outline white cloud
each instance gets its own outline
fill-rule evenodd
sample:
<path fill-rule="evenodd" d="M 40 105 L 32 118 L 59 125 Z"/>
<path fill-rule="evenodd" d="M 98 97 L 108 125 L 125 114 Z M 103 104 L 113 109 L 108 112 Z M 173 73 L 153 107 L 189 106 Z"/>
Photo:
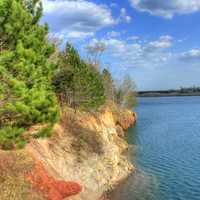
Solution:
<path fill-rule="evenodd" d="M 44 14 L 42 21 L 44 22 L 48 22 L 52 32 L 58 34 L 62 37 L 71 38 L 81 38 L 94 35 L 95 32 L 103 28 L 116 24 L 116 20 L 113 17 L 111 11 L 107 6 L 103 5 L 98 5 L 92 2 L 85 0 L 57 0 L 53 1 L 49 0 L 43 0 Z"/>
<path fill-rule="evenodd" d="M 110 38 L 99 40 L 105 44 L 106 48 L 107 55 L 112 59 L 112 61 L 116 62 L 116 65 L 124 67 L 142 67 L 140 66 L 146 67 L 146 66 L 150 67 L 154 67 L 168 61 L 171 57 L 171 53 L 163 51 L 168 48 L 172 45 L 172 38 L 173 37 L 165 35 L 167 36 L 162 36 L 157 39 L 159 40 L 153 41 L 149 41 L 145 43 L 141 44 L 138 43 L 137 40 L 132 42 L 119 39 L 115 38 Z M 98 41 L 94 38 L 91 42 L 91 44 L 96 42 Z"/>
<path fill-rule="evenodd" d="M 132 36 L 128 37 L 128 40 L 139 40 L 141 38 L 138 36 Z"/>
<path fill-rule="evenodd" d="M 193 60 L 200 60 L 200 49 L 192 49 L 188 51 L 181 54 L 181 59 L 188 60 L 188 61 Z"/>
<path fill-rule="evenodd" d="M 132 19 L 127 13 L 127 10 L 125 8 L 121 8 L 120 10 L 120 14 L 119 21 L 124 21 L 122 22 L 130 23 Z"/>
<path fill-rule="evenodd" d="M 167 35 L 163 36 L 161 36 L 158 40 L 150 42 L 149 45 L 150 47 L 159 49 L 163 49 L 168 48 L 172 46 L 172 40 L 173 38 L 171 36 Z"/>
<path fill-rule="evenodd" d="M 107 36 L 110 38 L 118 37 L 122 34 L 120 32 L 112 31 L 111 31 L 107 33 Z"/>
<path fill-rule="evenodd" d="M 154 15 L 160 16 L 166 18 L 171 18 L 175 15 L 187 14 L 195 12 L 200 10 L 200 1 L 198 0 L 130 0 L 132 6 L 137 9 L 143 12 L 148 12 Z"/>
<path fill-rule="evenodd" d="M 134 52 L 136 55 L 140 55 L 140 54 L 142 51 L 142 46 L 140 44 L 134 43 L 130 44 L 126 43 L 126 41 L 115 39 L 103 39 L 102 42 L 104 42 L 106 46 L 108 51 L 112 53 L 112 55 L 117 57 L 119 56 L 131 54 Z"/>

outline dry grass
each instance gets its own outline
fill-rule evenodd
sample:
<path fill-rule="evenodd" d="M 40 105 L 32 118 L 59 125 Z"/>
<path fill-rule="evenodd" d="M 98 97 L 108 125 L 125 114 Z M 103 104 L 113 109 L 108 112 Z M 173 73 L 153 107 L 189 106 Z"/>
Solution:
<path fill-rule="evenodd" d="M 0 151 L 0 200 L 44 200 L 32 187 L 27 181 L 25 178 L 24 174 L 28 172 L 33 166 L 33 162 L 29 155 L 26 154 L 25 151 Z"/>
<path fill-rule="evenodd" d="M 73 139 L 71 144 L 74 151 L 78 154 L 80 154 L 80 157 L 84 158 L 84 155 L 81 155 L 83 152 L 87 152 L 86 159 L 90 153 L 101 154 L 103 153 L 102 144 L 102 142 L 98 132 L 96 130 L 92 130 L 86 126 L 83 126 L 84 120 L 88 119 L 87 118 L 88 113 L 75 113 L 73 112 L 75 111 L 67 109 L 63 114 L 61 122 L 62 126 L 64 127 L 66 132 L 73 136 Z M 95 114 L 92 115 L 98 120 L 99 119 L 95 117 Z"/>

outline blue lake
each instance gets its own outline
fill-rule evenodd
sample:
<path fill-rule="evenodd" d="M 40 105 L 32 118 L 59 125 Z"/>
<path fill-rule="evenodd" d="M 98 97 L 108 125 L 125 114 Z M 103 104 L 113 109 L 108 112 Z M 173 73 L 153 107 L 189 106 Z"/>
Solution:
<path fill-rule="evenodd" d="M 137 168 L 136 172 L 120 187 L 119 187 L 114 196 L 116 200 L 200 200 L 200 97 L 158 97 L 154 98 L 140 98 L 138 107 L 136 109 L 138 116 L 137 125 L 128 132 L 127 138 L 130 145 L 130 158 Z"/>

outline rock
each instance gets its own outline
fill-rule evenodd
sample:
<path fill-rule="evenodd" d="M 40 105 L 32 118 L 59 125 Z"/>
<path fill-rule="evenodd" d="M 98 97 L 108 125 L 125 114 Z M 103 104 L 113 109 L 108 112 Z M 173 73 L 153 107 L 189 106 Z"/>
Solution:
<path fill-rule="evenodd" d="M 70 199 L 77 200 L 99 200 L 106 191 L 127 177 L 134 169 L 131 163 L 127 159 L 127 157 L 122 153 L 127 150 L 128 144 L 120 137 L 124 135 L 122 132 L 135 123 L 136 117 L 134 113 L 129 111 L 120 111 L 117 117 L 113 112 L 106 110 L 100 114 L 78 113 L 74 114 L 73 110 L 68 109 L 63 115 L 61 123 L 56 125 L 54 129 L 54 134 L 52 138 L 48 139 L 34 139 L 27 147 L 27 151 L 37 160 L 43 163 L 49 175 L 55 179 L 61 179 L 65 181 L 73 181 L 79 183 L 83 188 L 82 192 L 74 197 L 70 197 Z M 50 190 L 49 193 L 54 193 L 55 191 Z"/>

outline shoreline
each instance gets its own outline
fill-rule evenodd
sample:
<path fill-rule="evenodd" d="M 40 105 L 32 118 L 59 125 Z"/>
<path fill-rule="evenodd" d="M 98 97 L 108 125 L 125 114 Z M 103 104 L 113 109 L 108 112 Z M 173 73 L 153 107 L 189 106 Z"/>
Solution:
<path fill-rule="evenodd" d="M 62 114 L 62 120 L 59 124 L 55 124 L 52 137 L 43 139 L 33 139 L 25 148 L 20 151 L 0 151 L 2 153 L 0 167 L 1 169 L 5 169 L 1 163 L 8 163 L 7 170 L 5 177 L 22 177 L 23 181 L 19 182 L 19 186 L 14 194 L 20 196 L 20 191 L 22 187 L 25 192 L 28 190 L 24 187 L 25 181 L 31 186 L 38 187 L 34 190 L 34 194 L 42 198 L 47 195 L 51 195 L 49 192 L 52 186 L 49 182 L 64 183 L 79 186 L 77 190 L 77 194 L 68 198 L 72 200 L 108 200 L 107 196 L 127 180 L 134 172 L 135 168 L 128 158 L 129 146 L 124 137 L 128 128 L 135 125 L 137 114 L 129 110 L 118 110 L 112 111 L 108 109 L 99 113 L 94 114 L 90 113 L 78 112 L 75 114 L 73 109 L 68 108 Z M 33 181 L 38 178 L 41 179 L 41 184 L 45 183 L 45 187 L 47 187 L 47 192 L 39 187 L 38 183 Z M 12 183 L 12 180 L 8 179 L 8 184 Z M 21 171 L 18 171 L 18 166 L 20 166 Z M 27 171 L 31 173 L 26 176 Z M 27 181 L 24 177 L 28 177 Z M 56 187 L 53 183 L 53 188 Z M 82 189 L 79 194 L 80 188 Z M 6 193 L 2 195 L 8 195 Z"/>
<path fill-rule="evenodd" d="M 135 174 L 137 170 L 136 169 L 132 171 L 128 176 L 121 180 L 109 190 L 105 192 L 101 200 L 115 200 L 114 196 L 115 196 L 116 191 L 118 191 L 129 179 L 129 178 Z"/>
<path fill-rule="evenodd" d="M 127 155 L 128 151 L 128 144 L 123 137 L 129 127 L 134 125 L 136 121 L 136 115 L 134 112 L 127 110 L 121 110 L 116 113 L 106 109 L 105 111 L 96 115 L 92 115 L 87 113 L 78 113 L 74 116 L 73 110 L 67 110 L 67 112 L 63 114 L 63 122 L 54 127 L 55 135 L 59 136 L 55 142 L 55 137 L 47 140 L 35 140 L 27 146 L 27 150 L 33 154 L 35 158 L 40 160 L 44 165 L 49 173 L 53 176 L 57 178 L 61 177 L 64 180 L 73 180 L 81 185 L 83 191 L 78 195 L 72 199 L 90 200 L 91 199 L 105 199 L 106 194 L 108 194 L 110 190 L 114 190 L 122 182 L 126 181 L 128 177 L 132 174 L 135 168 L 129 160 Z M 82 142 L 80 148 L 77 143 L 78 141 Z M 71 122 L 73 114 L 73 124 Z M 63 170 L 63 165 L 66 168 Z"/>
<path fill-rule="evenodd" d="M 130 159 L 130 146 L 131 146 L 128 142 L 128 148 L 126 153 L 125 151 L 125 156 L 127 159 L 133 166 L 134 167 L 132 171 L 125 177 L 112 186 L 112 188 L 111 188 L 103 194 L 100 200 L 116 200 L 116 193 L 118 193 L 122 187 L 126 184 L 131 177 L 136 175 L 138 172 L 138 170 L 135 165 Z M 133 112 L 135 117 L 136 117 L 136 119 L 135 123 L 131 125 L 128 129 L 124 131 L 124 135 L 126 135 L 128 131 L 131 127 L 134 127 L 137 120 L 137 113 L 135 112 Z M 125 140 L 125 138 L 122 139 Z"/>
<path fill-rule="evenodd" d="M 196 93 L 186 94 L 187 93 L 180 94 L 174 93 L 168 94 L 162 93 L 164 94 L 156 93 L 147 93 L 145 94 L 140 94 L 136 96 L 139 97 L 185 97 L 189 96 L 187 97 L 194 96 L 200 96 L 200 93 Z"/>

